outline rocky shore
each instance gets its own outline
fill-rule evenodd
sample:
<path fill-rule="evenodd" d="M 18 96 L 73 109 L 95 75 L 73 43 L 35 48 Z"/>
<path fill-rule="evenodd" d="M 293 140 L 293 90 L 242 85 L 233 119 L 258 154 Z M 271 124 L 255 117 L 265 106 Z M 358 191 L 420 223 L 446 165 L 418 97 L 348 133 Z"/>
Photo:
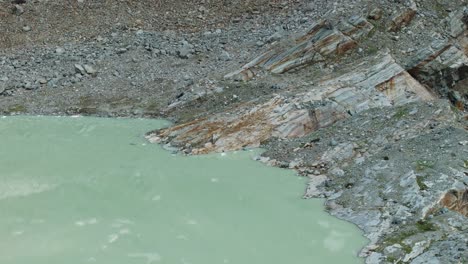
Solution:
<path fill-rule="evenodd" d="M 225 5 L 220 1 L 161 1 L 158 7 L 150 1 L 105 1 L 99 3 L 83 0 L 67 6 L 48 1 L 0 1 L 0 114 L 26 114 L 120 116 L 166 118 L 175 122 L 172 127 L 147 133 L 148 140 L 190 155 L 263 147 L 266 151 L 257 160 L 273 166 L 292 169 L 310 179 L 303 198 L 321 197 L 326 199 L 326 208 L 332 215 L 356 224 L 371 242 L 360 254 L 369 263 L 464 263 L 468 261 L 468 80 L 468 4 L 465 0 L 447 1 L 424 0 L 414 1 L 321 1 L 231 1 Z"/>

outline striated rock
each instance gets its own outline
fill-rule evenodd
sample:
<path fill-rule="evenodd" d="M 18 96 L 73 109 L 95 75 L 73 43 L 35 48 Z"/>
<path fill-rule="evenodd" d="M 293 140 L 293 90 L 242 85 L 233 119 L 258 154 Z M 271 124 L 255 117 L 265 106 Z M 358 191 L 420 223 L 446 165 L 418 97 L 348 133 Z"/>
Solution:
<path fill-rule="evenodd" d="M 448 209 L 459 213 L 464 216 L 468 217 L 468 188 L 464 189 L 466 190 L 451 190 L 444 194 L 441 198 L 439 202 L 441 206 L 448 208 Z"/>
<path fill-rule="evenodd" d="M 353 16 L 346 21 L 342 21 L 337 26 L 340 31 L 347 36 L 351 37 L 352 39 L 357 40 L 363 37 L 369 33 L 374 27 L 374 26 L 361 16 Z"/>
<path fill-rule="evenodd" d="M 371 108 L 405 104 L 412 101 L 431 100 L 435 97 L 416 81 L 389 55 L 381 54 L 370 62 L 365 61 L 357 65 L 346 74 L 322 81 L 314 87 L 310 87 L 308 92 L 297 94 L 291 97 L 279 95 L 263 104 L 256 106 L 249 104 L 233 109 L 232 113 L 221 113 L 188 123 L 161 130 L 149 135 L 149 139 L 158 138 L 177 146 L 184 146 L 188 143 L 198 149 L 193 153 L 198 154 L 236 150 L 246 147 L 257 147 L 264 141 L 272 137 L 285 138 L 294 138 L 304 136 L 320 128 L 329 126 L 342 119 Z"/>
<path fill-rule="evenodd" d="M 399 13 L 391 19 L 391 21 L 388 30 L 392 32 L 396 32 L 402 30 L 400 29 L 410 24 L 416 14 L 416 10 L 412 8 L 409 8 Z"/>
<path fill-rule="evenodd" d="M 324 174 L 329 179 L 318 187 L 314 184 L 306 190 L 306 198 L 309 191 L 313 196 L 325 197 L 327 208 L 331 214 L 356 224 L 364 231 L 371 244 L 360 253 L 367 258 L 367 263 L 386 263 L 385 258 L 420 263 L 432 263 L 425 260 L 436 260 L 440 263 L 454 263 L 449 259 L 466 257 L 466 231 L 468 227 L 465 216 L 454 212 L 466 212 L 466 191 L 453 186 L 464 186 L 461 182 L 466 176 L 459 164 L 463 164 L 466 151 L 461 144 L 446 144 L 450 138 L 454 143 L 466 137 L 466 131 L 460 127 L 456 127 L 457 117 L 447 102 L 440 100 L 429 103 L 415 102 L 396 108 L 389 107 L 371 109 L 303 138 L 282 141 L 271 145 L 283 151 L 277 154 L 273 149 L 264 154 L 280 163 L 293 160 L 302 167 L 295 168 L 299 171 L 309 171 L 325 161 L 330 169 Z M 305 150 L 304 143 L 316 138 L 322 139 L 311 148 Z M 437 243 L 458 246 L 453 250 L 448 250 Z M 328 143 L 331 138 L 343 143 L 333 146 Z M 436 129 L 430 126 L 430 122 L 442 122 Z M 454 211 L 444 210 L 442 203 Z M 304 161 L 313 159 L 313 163 L 300 162 Z M 398 139 L 390 135 L 401 135 Z M 361 156 L 363 148 L 368 150 Z M 461 153 L 455 157 L 451 153 Z"/>
<path fill-rule="evenodd" d="M 322 20 L 312 25 L 309 30 L 299 37 L 290 45 L 282 47 L 279 45 L 275 46 L 270 50 L 245 65 L 239 70 L 225 75 L 225 78 L 231 78 L 247 80 L 253 77 L 253 68 L 255 67 L 263 69 L 273 73 L 280 74 L 302 66 L 323 61 L 327 56 L 343 54 L 356 47 L 359 39 L 366 35 L 373 29 L 373 25 L 361 16 L 354 16 L 345 21 L 341 21 L 337 26 L 333 26 L 329 21 Z"/>
<path fill-rule="evenodd" d="M 462 34 L 467 28 L 468 22 L 468 7 L 464 7 L 459 10 L 456 11 L 451 13 L 448 18 L 449 30 L 451 36 L 455 38 Z"/>
<path fill-rule="evenodd" d="M 408 72 L 416 79 L 425 86 L 430 88 L 441 96 L 450 98 L 455 105 L 461 109 L 468 108 L 468 92 L 466 84 L 468 81 L 468 58 L 464 51 L 445 41 L 435 41 L 431 46 L 421 50 L 417 55 L 415 60 L 412 64 L 408 65 Z"/>

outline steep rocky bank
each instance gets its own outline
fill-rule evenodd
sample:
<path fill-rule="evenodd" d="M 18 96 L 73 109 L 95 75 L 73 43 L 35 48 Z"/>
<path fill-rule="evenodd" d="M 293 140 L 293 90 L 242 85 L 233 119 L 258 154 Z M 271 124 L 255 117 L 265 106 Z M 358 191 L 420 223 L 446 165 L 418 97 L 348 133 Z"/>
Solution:
<path fill-rule="evenodd" d="M 468 261 L 468 118 L 468 9 L 466 1 L 375 1 L 255 1 L 232 1 L 225 7 L 222 2 L 205 0 L 183 5 L 163 1 L 157 9 L 145 0 L 136 5 L 130 1 L 92 3 L 80 0 L 70 9 L 49 1 L 28 2 L 19 5 L 0 0 L 1 35 L 0 66 L 0 111 L 4 114 L 24 113 L 162 117 L 174 120 L 174 126 L 147 134 L 150 141 L 164 144 L 167 148 L 193 155 L 260 147 L 267 149 L 259 160 L 270 165 L 293 169 L 310 179 L 303 198 L 324 197 L 330 214 L 357 224 L 371 242 L 361 253 L 368 263 L 463 263 Z M 64 24 L 52 15 L 65 10 L 76 15 Z M 56 38 L 72 22 L 77 23 L 61 38 Z M 57 33 L 47 28 L 56 24 Z M 111 10 L 109 14 L 101 13 L 99 9 Z"/>

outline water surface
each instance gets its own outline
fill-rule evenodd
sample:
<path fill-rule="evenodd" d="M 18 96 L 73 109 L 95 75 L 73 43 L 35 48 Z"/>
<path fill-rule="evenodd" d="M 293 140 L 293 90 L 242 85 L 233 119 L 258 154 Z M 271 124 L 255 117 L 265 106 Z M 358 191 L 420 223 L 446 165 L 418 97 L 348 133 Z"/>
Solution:
<path fill-rule="evenodd" d="M 167 125 L 164 121 L 150 120 L 112 119 L 57 117 L 0 117 L 0 264 L 73 264 L 77 263 L 134 264 L 164 263 L 173 264 L 215 264 L 228 263 L 243 264 L 362 263 L 356 256 L 358 251 L 366 242 L 353 225 L 336 219 L 324 213 L 321 200 L 302 200 L 300 196 L 304 186 L 304 179 L 297 177 L 290 171 L 267 167 L 250 159 L 254 152 L 243 152 L 195 157 L 172 155 L 157 145 L 147 144 L 142 135 L 149 130 Z"/>

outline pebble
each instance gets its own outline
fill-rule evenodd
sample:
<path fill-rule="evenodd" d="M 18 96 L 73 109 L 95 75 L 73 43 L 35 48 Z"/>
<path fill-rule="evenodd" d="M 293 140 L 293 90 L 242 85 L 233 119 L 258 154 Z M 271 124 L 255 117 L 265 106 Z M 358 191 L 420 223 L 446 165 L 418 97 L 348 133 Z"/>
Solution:
<path fill-rule="evenodd" d="M 60 47 L 58 47 L 57 49 L 56 47 L 55 53 L 59 54 L 63 54 L 65 51 L 65 49 Z"/>
<path fill-rule="evenodd" d="M 96 73 L 97 72 L 92 66 L 88 65 L 84 65 L 83 69 L 84 67 L 84 69 L 87 74 L 91 74 L 91 75 Z"/>
<path fill-rule="evenodd" d="M 231 60 L 231 56 L 228 52 L 223 50 L 221 53 L 220 57 L 219 58 L 220 60 L 225 61 L 229 61 Z"/>
<path fill-rule="evenodd" d="M 24 13 L 24 8 L 22 6 L 18 5 L 14 5 L 14 6 L 13 10 L 15 14 L 19 16 L 20 15 Z"/>
<path fill-rule="evenodd" d="M 81 74 L 85 74 L 86 72 L 83 66 L 78 64 L 75 64 L 75 66 L 74 64 L 75 72 Z"/>

